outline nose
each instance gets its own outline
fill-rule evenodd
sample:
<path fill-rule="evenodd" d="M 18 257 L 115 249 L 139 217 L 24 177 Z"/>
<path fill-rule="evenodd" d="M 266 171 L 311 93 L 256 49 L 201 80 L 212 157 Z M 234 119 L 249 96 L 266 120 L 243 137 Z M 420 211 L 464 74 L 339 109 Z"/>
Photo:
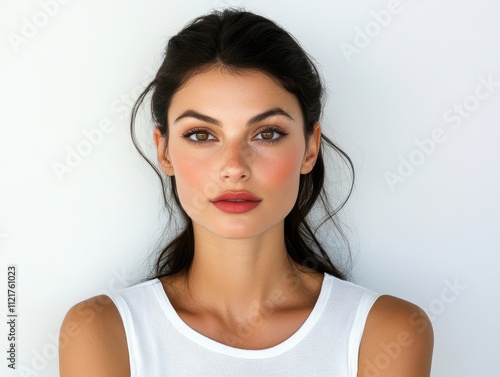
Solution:
<path fill-rule="evenodd" d="M 250 174 L 251 152 L 244 142 L 234 142 L 223 149 L 222 158 L 223 163 L 220 172 L 220 176 L 223 181 L 236 182 L 244 181 L 250 178 Z"/>

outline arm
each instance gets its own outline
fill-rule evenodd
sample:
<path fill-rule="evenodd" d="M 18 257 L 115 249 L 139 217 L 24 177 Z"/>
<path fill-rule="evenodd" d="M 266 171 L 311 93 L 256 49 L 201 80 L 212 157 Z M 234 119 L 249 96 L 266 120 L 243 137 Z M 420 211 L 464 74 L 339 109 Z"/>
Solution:
<path fill-rule="evenodd" d="M 67 313 L 61 326 L 59 337 L 59 365 L 61 377 L 130 377 L 128 350 L 124 327 L 119 313 L 111 299 L 105 295 L 101 295 L 89 299 L 75 305 Z"/>
<path fill-rule="evenodd" d="M 374 304 L 368 316 L 360 346 L 358 368 L 358 377 L 430 377 L 430 372 L 434 338 L 431 322 L 423 310 L 411 303 L 392 296 L 381 296 Z"/>

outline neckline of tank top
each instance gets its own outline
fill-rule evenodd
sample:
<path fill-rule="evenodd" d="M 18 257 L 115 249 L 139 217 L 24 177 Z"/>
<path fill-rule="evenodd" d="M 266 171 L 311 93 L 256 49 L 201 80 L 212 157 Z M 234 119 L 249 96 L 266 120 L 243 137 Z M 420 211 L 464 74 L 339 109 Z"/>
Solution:
<path fill-rule="evenodd" d="M 311 312 L 305 321 L 296 332 L 282 342 L 274 346 L 268 348 L 255 350 L 238 348 L 223 344 L 208 337 L 196 331 L 185 323 L 176 312 L 171 303 L 164 289 L 160 280 L 156 278 L 154 287 L 161 307 L 164 311 L 168 318 L 178 331 L 187 338 L 199 345 L 212 351 L 230 356 L 249 359 L 258 359 L 274 357 L 279 355 L 289 350 L 298 344 L 304 339 L 320 318 L 330 296 L 330 293 L 335 277 L 325 272 L 318 298 Z"/>

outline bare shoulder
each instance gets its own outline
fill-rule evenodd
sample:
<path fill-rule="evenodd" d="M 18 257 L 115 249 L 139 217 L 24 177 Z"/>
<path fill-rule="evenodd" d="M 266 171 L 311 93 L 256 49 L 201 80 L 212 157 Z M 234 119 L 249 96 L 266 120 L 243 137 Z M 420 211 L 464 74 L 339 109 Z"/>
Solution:
<path fill-rule="evenodd" d="M 60 328 L 59 341 L 59 364 L 61 377 L 81 377 L 91 375 L 95 377 L 130 377 L 129 358 L 124 327 L 119 312 L 111 299 L 105 295 L 100 295 L 85 300 L 73 306 L 67 313 Z"/>
<path fill-rule="evenodd" d="M 417 305 L 393 296 L 385 295 L 378 298 L 371 309 L 366 322 L 359 351 L 358 372 L 358 377 L 372 376 L 385 377 L 429 377 L 430 373 L 434 339 L 432 325 L 426 313 Z"/>

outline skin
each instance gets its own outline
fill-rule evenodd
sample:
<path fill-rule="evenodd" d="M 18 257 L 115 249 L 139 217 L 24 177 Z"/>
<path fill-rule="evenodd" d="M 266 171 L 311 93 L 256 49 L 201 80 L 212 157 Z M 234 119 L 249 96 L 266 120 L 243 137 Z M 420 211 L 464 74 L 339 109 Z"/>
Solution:
<path fill-rule="evenodd" d="M 283 235 L 285 218 L 296 201 L 300 175 L 311 172 L 318 155 L 321 131 L 318 123 L 309 139 L 304 134 L 302 111 L 295 96 L 285 90 L 269 76 L 261 72 L 249 70 L 230 72 L 218 66 L 192 77 L 173 97 L 168 114 L 169 134 L 164 136 L 155 128 L 154 137 L 160 166 L 165 174 L 175 176 L 181 204 L 192 220 L 195 238 L 195 253 L 190 275 L 162 278 L 162 284 L 169 299 L 183 321 L 198 332 L 212 339 L 231 346 L 248 349 L 262 349 L 271 347 L 289 338 L 305 321 L 316 303 L 323 279 L 322 274 L 296 264 L 288 258 Z M 393 296 L 381 296 L 373 306 L 368 317 L 360 347 L 358 376 L 372 376 L 376 367 L 378 377 L 429 377 L 433 340 L 432 327 L 428 318 L 417 306 Z M 61 328 L 61 341 L 73 326 L 73 334 L 60 350 L 60 371 L 62 377 L 92 376 L 130 376 L 127 345 L 122 322 L 115 305 L 106 296 L 98 296 L 75 305 L 68 313 Z M 251 211 L 241 214 L 227 214 L 216 208 L 209 200 L 228 190 L 247 190 L 262 200 L 260 205 Z M 281 109 L 279 113 L 251 122 L 258 115 L 264 114 L 273 109 Z M 394 352 L 387 356 L 382 355 L 386 345 L 392 345 Z M 83 316 L 86 310 L 95 314 Z"/>

